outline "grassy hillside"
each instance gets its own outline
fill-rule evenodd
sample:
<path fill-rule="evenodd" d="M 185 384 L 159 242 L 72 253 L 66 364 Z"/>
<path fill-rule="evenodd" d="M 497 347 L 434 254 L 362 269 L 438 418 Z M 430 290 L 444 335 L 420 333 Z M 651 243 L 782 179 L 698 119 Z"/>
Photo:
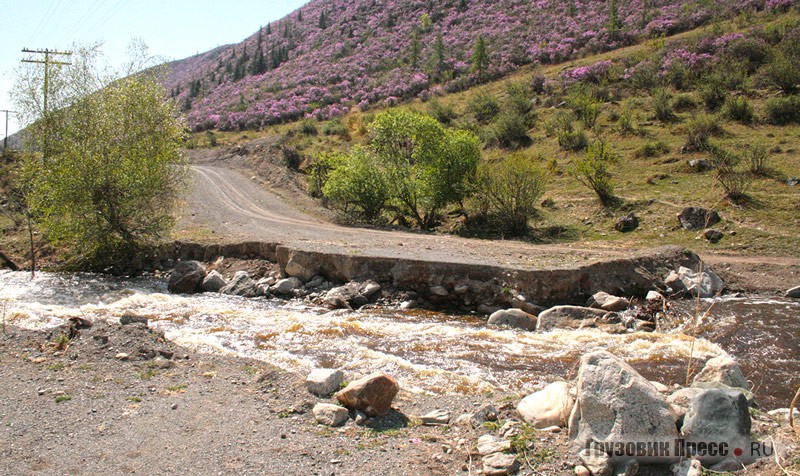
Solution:
<path fill-rule="evenodd" d="M 238 45 L 226 46 L 173 64 L 167 86 L 187 114 L 189 125 L 195 130 L 215 129 L 230 130 L 252 129 L 309 116 L 322 119 L 341 116 L 355 109 L 435 95 L 442 91 L 454 92 L 511 73 L 531 63 L 549 64 L 611 50 L 649 38 L 671 35 L 723 18 L 764 10 L 776 10 L 792 4 L 794 0 L 635 0 L 623 3 L 617 0 L 449 0 L 443 1 L 415 0 L 313 0 L 284 19 L 265 26 Z M 476 65 L 474 53 L 479 37 L 485 45 L 486 57 Z"/>
<path fill-rule="evenodd" d="M 746 254 L 800 255 L 800 245 L 793 234 L 800 220 L 800 187 L 788 185 L 786 180 L 800 175 L 797 108 L 789 107 L 789 124 L 780 124 L 775 102 L 792 102 L 796 97 L 777 87 L 774 69 L 782 57 L 793 55 L 800 16 L 794 11 L 745 15 L 668 38 L 646 41 L 636 45 L 570 62 L 538 67 L 526 66 L 505 79 L 455 94 L 441 93 L 426 101 L 416 100 L 402 106 L 434 115 L 449 126 L 474 130 L 483 140 L 485 162 L 500 162 L 513 153 L 523 154 L 549 172 L 549 183 L 525 240 L 576 243 L 590 241 L 599 246 L 619 247 L 677 244 L 692 248 Z M 368 140 L 368 125 L 380 108 L 351 112 L 341 118 L 319 121 L 311 119 L 246 133 L 211 132 L 193 137 L 197 147 L 212 141 L 224 146 L 262 135 L 282 135 L 276 154 L 306 173 L 321 156 L 333 150 L 344 150 Z M 558 142 L 565 123 L 571 125 L 576 136 L 584 135 L 588 143 L 603 139 L 620 159 L 611 169 L 617 203 L 603 207 L 593 192 L 579 183 L 572 172 L 576 161 L 586 155 L 582 146 L 569 151 Z M 718 245 L 706 242 L 700 233 L 680 230 L 676 215 L 685 206 L 704 206 L 721 212 L 724 237 Z M 466 202 L 466 208 L 454 207 L 442 219 L 439 231 L 500 236 L 500 231 L 471 226 L 479 204 Z M 735 171 L 748 185 L 744 195 L 733 199 L 718 178 L 720 156 L 742 158 Z M 521 97 L 531 105 L 522 129 L 506 125 L 508 112 Z M 624 234 L 613 230 L 615 220 L 633 210 L 642 222 L 638 230 Z M 766 153 L 766 167 L 750 174 L 749 158 L 761 147 Z M 496 102 L 499 113 L 493 118 L 483 117 L 478 106 Z M 690 167 L 689 160 L 703 159 L 711 166 L 707 171 Z"/>

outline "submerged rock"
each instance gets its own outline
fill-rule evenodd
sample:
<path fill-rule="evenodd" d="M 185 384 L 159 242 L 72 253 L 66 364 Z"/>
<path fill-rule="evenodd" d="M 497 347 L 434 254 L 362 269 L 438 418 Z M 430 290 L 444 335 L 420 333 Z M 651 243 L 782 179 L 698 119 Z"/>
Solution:
<path fill-rule="evenodd" d="M 581 328 L 593 325 L 592 320 L 604 317 L 607 313 L 607 311 L 591 308 L 575 306 L 556 306 L 541 313 L 538 318 L 537 327 L 537 331 L 546 331 L 554 329 L 574 329 Z"/>
<path fill-rule="evenodd" d="M 487 325 L 508 327 L 532 331 L 536 329 L 537 324 L 537 320 L 536 316 L 527 313 L 519 309 L 511 308 L 513 309 L 502 310 L 492 313 L 487 322 Z"/>
<path fill-rule="evenodd" d="M 186 294 L 195 293 L 206 275 L 206 269 L 199 261 L 181 261 L 176 266 L 171 273 L 168 283 L 168 292 L 176 294 Z"/>

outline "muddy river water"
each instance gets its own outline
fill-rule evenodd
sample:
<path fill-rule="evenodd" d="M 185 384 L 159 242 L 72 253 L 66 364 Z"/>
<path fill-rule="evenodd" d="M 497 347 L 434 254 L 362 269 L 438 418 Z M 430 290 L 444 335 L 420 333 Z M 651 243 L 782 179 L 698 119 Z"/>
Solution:
<path fill-rule="evenodd" d="M 647 377 L 668 384 L 686 382 L 686 367 L 726 352 L 738 358 L 762 408 L 787 407 L 800 381 L 800 300 L 751 296 L 677 302 L 674 308 L 684 323 L 664 332 L 612 335 L 589 329 L 541 333 L 487 328 L 483 317 L 381 309 L 356 312 L 330 311 L 294 302 L 260 299 L 248 299 L 212 294 L 181 296 L 167 294 L 165 282 L 151 278 L 119 279 L 102 275 L 41 273 L 32 281 L 29 274 L 0 271 L 0 314 L 5 315 L 6 322 L 26 328 L 54 327 L 70 316 L 115 320 L 128 312 L 148 317 L 151 326 L 162 330 L 176 343 L 205 351 L 231 354 L 263 360 L 285 369 L 302 373 L 314 367 L 339 367 L 361 375 L 379 369 L 396 376 L 404 388 L 433 393 L 457 393 L 503 391 L 525 394 L 552 380 L 574 377 L 577 360 L 587 351 L 603 348 L 625 359 Z"/>

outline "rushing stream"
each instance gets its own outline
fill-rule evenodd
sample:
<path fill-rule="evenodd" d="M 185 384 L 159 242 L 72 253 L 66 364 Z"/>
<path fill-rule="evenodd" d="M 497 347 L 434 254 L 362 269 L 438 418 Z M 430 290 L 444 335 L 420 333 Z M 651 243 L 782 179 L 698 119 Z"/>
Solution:
<path fill-rule="evenodd" d="M 164 282 L 148 278 L 122 280 L 106 276 L 79 274 L 40 274 L 32 281 L 27 273 L 0 272 L 0 314 L 5 314 L 6 322 L 26 328 L 54 327 L 73 315 L 113 321 L 127 313 L 147 316 L 152 326 L 163 330 L 172 341 L 200 350 L 226 353 L 260 359 L 288 370 L 303 372 L 315 367 L 339 367 L 363 374 L 380 369 L 398 377 L 404 388 L 433 393 L 507 391 L 524 393 L 557 378 L 573 378 L 580 355 L 601 347 L 625 359 L 647 377 L 667 384 L 684 382 L 687 364 L 727 352 L 739 359 L 763 408 L 787 407 L 800 373 L 800 301 L 751 297 L 678 303 L 678 311 L 688 316 L 711 310 L 695 328 L 697 332 L 642 333 L 615 335 L 586 330 L 540 333 L 486 328 L 483 318 L 416 311 L 372 310 L 360 312 L 329 311 L 293 302 L 241 298 L 212 294 L 181 296 L 167 294 Z"/>

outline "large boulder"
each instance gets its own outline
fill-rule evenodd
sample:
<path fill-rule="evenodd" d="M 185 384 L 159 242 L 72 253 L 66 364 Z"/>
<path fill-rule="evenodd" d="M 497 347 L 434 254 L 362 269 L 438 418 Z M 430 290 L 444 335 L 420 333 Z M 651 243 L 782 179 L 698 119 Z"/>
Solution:
<path fill-rule="evenodd" d="M 603 318 L 608 312 L 603 310 L 577 306 L 556 306 L 543 312 L 538 316 L 537 325 L 537 331 L 546 331 L 554 329 L 574 329 L 592 326 L 594 325 L 593 320 Z"/>
<path fill-rule="evenodd" d="M 749 389 L 749 384 L 742 372 L 737 362 L 727 354 L 710 359 L 700 372 L 694 377 L 694 383 L 703 382 L 716 382 L 721 383 L 730 387 L 737 387 L 745 389 Z"/>
<path fill-rule="evenodd" d="M 750 448 L 750 440 L 751 420 L 748 401 L 743 393 L 736 391 L 725 391 L 717 389 L 707 389 L 695 396 L 692 400 L 688 411 L 685 416 L 681 432 L 687 443 L 726 443 L 731 450 L 735 448 Z M 704 462 L 717 463 L 730 454 L 699 454 L 698 458 Z M 743 453 L 736 455 L 746 462 L 753 460 L 748 450 Z"/>
<path fill-rule="evenodd" d="M 199 261 L 181 261 L 176 266 L 171 273 L 168 283 L 168 292 L 176 294 L 187 294 L 196 292 L 206 275 L 206 269 Z"/>
<path fill-rule="evenodd" d="M 537 324 L 537 320 L 536 316 L 527 313 L 519 309 L 514 308 L 510 309 L 497 311 L 491 314 L 487 322 L 488 325 L 495 326 L 509 327 L 514 328 L 532 331 L 536 329 Z"/>
<path fill-rule="evenodd" d="M 699 207 L 685 207 L 678 215 L 678 219 L 682 228 L 691 231 L 697 231 L 712 227 L 713 226 L 721 221 L 720 215 L 715 211 Z"/>
<path fill-rule="evenodd" d="M 569 422 L 569 434 L 576 449 L 589 448 L 594 443 L 643 441 L 654 442 L 665 442 L 671 445 L 678 436 L 677 429 L 669 406 L 654 386 L 625 362 L 606 351 L 595 351 L 582 357 L 577 379 L 577 397 Z"/>
<path fill-rule="evenodd" d="M 382 287 L 374 281 L 367 281 L 365 282 L 352 282 L 332 289 L 327 292 L 323 301 L 326 306 L 331 309 L 348 308 L 358 308 L 371 302 L 378 297 Z"/>
<path fill-rule="evenodd" d="M 227 285 L 227 283 L 222 275 L 216 270 L 213 270 L 207 274 L 203 280 L 200 286 L 201 291 L 205 292 L 218 293 L 223 288 Z"/>
<path fill-rule="evenodd" d="M 599 291 L 590 297 L 587 302 L 587 306 L 593 308 L 599 308 L 606 311 L 617 312 L 625 310 L 630 307 L 630 301 L 625 298 L 612 295 L 602 291 Z"/>
<path fill-rule="evenodd" d="M 671 271 L 665 279 L 665 285 L 673 290 L 674 293 L 685 293 L 702 298 L 711 298 L 717 296 L 724 289 L 725 283 L 710 268 L 706 268 L 699 272 L 695 272 L 688 268 L 684 267 L 679 267 L 678 271 Z"/>
<path fill-rule="evenodd" d="M 246 271 L 238 271 L 227 285 L 220 289 L 220 292 L 224 294 L 239 296 L 250 298 L 259 296 L 258 287 L 256 281 L 252 279 Z"/>
<path fill-rule="evenodd" d="M 338 401 L 348 408 L 362 412 L 371 417 L 383 416 L 389 413 L 393 399 L 399 391 L 399 385 L 394 378 L 384 373 L 377 372 L 352 382 L 334 395 Z"/>
<path fill-rule="evenodd" d="M 517 410 L 525 422 L 531 424 L 536 428 L 540 429 L 554 426 L 565 427 L 567 423 L 575 402 L 569 383 L 565 382 L 553 382 L 541 390 L 531 394 L 522 399 L 518 405 Z"/>

